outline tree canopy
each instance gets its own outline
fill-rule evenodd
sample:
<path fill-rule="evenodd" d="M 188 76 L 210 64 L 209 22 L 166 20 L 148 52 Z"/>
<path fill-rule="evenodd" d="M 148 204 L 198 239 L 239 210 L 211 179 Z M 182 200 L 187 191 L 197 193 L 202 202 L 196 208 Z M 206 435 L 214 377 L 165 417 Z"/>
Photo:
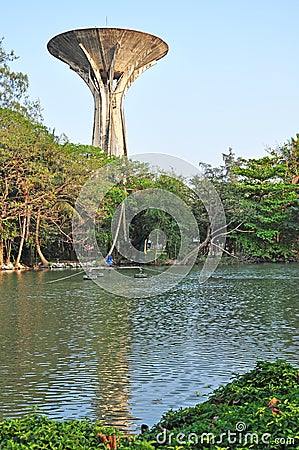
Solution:
<path fill-rule="evenodd" d="M 6 52 L 3 45 L 3 37 L 0 41 L 0 107 L 20 112 L 27 117 L 35 121 L 41 121 L 42 119 L 41 108 L 39 100 L 31 100 L 28 93 L 29 83 L 28 76 L 20 72 L 14 72 L 11 68 L 9 64 L 18 58 L 15 54 L 14 51 Z"/>
<path fill-rule="evenodd" d="M 18 268 L 22 261 L 31 266 L 40 262 L 45 265 L 56 259 L 76 259 L 73 249 L 72 222 L 75 202 L 83 185 L 96 170 L 108 164 L 111 160 L 100 148 L 70 143 L 67 138 L 58 137 L 42 123 L 39 101 L 31 101 L 28 94 L 28 76 L 11 70 L 10 65 L 16 58 L 14 52 L 5 53 L 2 39 L 0 43 L 0 195 L 1 199 L 0 220 L 0 266 L 11 264 Z M 226 234 L 225 256 L 250 261 L 299 260 L 299 134 L 283 145 L 275 149 L 268 149 L 266 156 L 255 159 L 236 158 L 231 148 L 223 156 L 223 165 L 216 168 L 202 162 L 200 168 L 205 179 L 213 185 L 221 198 L 227 220 L 227 229 L 218 230 L 218 236 Z M 208 211 L 198 195 L 202 181 L 201 176 L 188 180 L 163 171 L 152 173 L 145 164 L 125 164 L 125 160 L 119 160 L 124 179 L 115 183 L 98 206 L 95 220 L 97 242 L 104 255 L 113 252 L 115 261 L 120 261 L 121 257 L 111 235 L 111 222 L 118 205 L 133 194 L 146 189 L 158 189 L 173 194 L 184 202 L 196 218 L 198 236 L 187 226 L 185 230 L 190 239 L 184 241 L 184 261 L 198 249 L 204 254 L 217 244 L 217 236 L 211 234 L 211 226 Z M 154 251 L 150 247 L 153 230 L 160 230 L 160 235 L 156 233 L 157 244 L 166 235 L 162 251 L 156 252 L 154 260 L 160 262 L 177 259 L 178 249 L 182 245 L 179 222 L 162 208 L 152 206 L 133 215 L 127 238 L 138 251 Z M 159 198 L 162 203 L 169 204 L 169 197 Z M 132 197 L 131 206 L 133 212 L 137 197 Z"/>

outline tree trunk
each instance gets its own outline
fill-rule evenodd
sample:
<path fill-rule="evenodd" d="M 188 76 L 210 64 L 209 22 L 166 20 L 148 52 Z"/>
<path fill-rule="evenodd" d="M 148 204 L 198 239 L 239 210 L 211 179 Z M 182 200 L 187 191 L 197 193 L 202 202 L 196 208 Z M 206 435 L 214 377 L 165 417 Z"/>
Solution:
<path fill-rule="evenodd" d="M 107 256 L 111 255 L 113 251 L 117 241 L 121 225 L 122 221 L 125 219 L 124 216 L 125 206 L 124 201 L 121 205 L 121 208 L 119 217 L 115 233 L 115 236 L 111 247 L 109 251 Z"/>
<path fill-rule="evenodd" d="M 4 263 L 4 242 L 3 238 L 0 238 L 0 265 L 1 267 Z"/>
<path fill-rule="evenodd" d="M 24 216 L 23 221 L 23 223 L 21 223 L 21 238 L 19 246 L 18 254 L 15 263 L 14 268 L 18 270 L 19 266 L 22 254 L 24 244 L 25 240 L 26 231 L 27 225 L 27 216 Z M 20 220 L 21 222 L 21 219 Z"/>
<path fill-rule="evenodd" d="M 40 245 L 39 237 L 40 219 L 41 213 L 40 209 L 39 209 L 37 217 L 36 227 L 35 240 L 36 250 L 42 263 L 42 266 L 45 267 L 49 267 L 49 262 L 45 257 L 42 252 Z"/>
<path fill-rule="evenodd" d="M 188 254 L 185 256 L 181 262 L 182 265 L 187 265 L 190 258 L 200 250 L 208 245 L 211 239 L 210 233 L 210 229 L 208 229 L 207 235 L 204 241 L 198 246 Z"/>
<path fill-rule="evenodd" d="M 0 265 L 3 265 L 4 263 L 4 240 L 2 236 L 0 239 Z M 0 233 L 4 232 L 3 231 L 3 228 L 1 222 L 0 224 Z"/>
<path fill-rule="evenodd" d="M 4 241 L 5 253 L 5 263 L 6 265 L 11 264 L 11 250 L 12 244 L 11 239 L 7 239 Z"/>

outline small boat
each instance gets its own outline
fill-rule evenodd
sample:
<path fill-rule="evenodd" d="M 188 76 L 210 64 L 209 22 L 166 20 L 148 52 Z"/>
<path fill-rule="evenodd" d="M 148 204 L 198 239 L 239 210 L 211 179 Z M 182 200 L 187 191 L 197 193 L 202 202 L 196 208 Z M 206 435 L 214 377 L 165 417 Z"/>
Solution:
<path fill-rule="evenodd" d="M 83 276 L 83 280 L 94 280 L 98 278 L 103 277 L 104 275 L 104 274 L 100 272 L 98 273 L 92 273 L 86 274 Z"/>
<path fill-rule="evenodd" d="M 143 272 L 142 268 L 139 268 L 139 273 L 134 274 L 134 278 L 147 278 L 147 274 Z"/>

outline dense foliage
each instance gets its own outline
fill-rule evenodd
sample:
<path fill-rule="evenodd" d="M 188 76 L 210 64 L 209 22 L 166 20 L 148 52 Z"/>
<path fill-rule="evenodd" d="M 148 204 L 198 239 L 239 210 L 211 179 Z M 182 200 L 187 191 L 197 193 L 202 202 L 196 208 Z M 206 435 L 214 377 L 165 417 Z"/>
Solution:
<path fill-rule="evenodd" d="M 0 221 L 0 266 L 19 268 L 21 262 L 31 266 L 41 263 L 46 267 L 50 261 L 59 259 L 70 260 L 76 257 L 73 250 L 72 219 L 75 203 L 81 188 L 90 176 L 99 168 L 111 161 L 99 148 L 83 145 L 73 145 L 65 136 L 58 137 L 41 123 L 40 104 L 30 100 L 28 94 L 28 79 L 26 75 L 14 72 L 10 67 L 16 57 L 13 51 L 6 53 L 0 39 L 0 196 L 1 200 Z M 270 261 L 290 261 L 299 259 L 299 141 L 296 137 L 277 149 L 268 151 L 268 156 L 257 159 L 236 159 L 231 149 L 223 155 L 224 165 L 216 168 L 200 162 L 202 173 L 215 187 L 223 203 L 228 225 L 227 230 L 218 231 L 226 234 L 225 254 L 239 260 Z M 113 252 L 114 261 L 119 262 L 121 258 L 113 242 L 111 232 L 111 220 L 118 205 L 131 194 L 146 189 L 158 189 L 171 192 L 182 200 L 193 213 L 198 224 L 199 236 L 194 236 L 192 230 L 186 229 L 186 234 L 191 236 L 183 244 L 183 262 L 187 263 L 198 246 L 203 255 L 217 245 L 216 235 L 212 236 L 208 214 L 198 194 L 202 181 L 200 177 L 187 180 L 162 172 L 151 173 L 145 165 L 136 163 L 126 164 L 124 160 L 119 160 L 124 181 L 116 182 L 99 206 L 96 217 L 96 235 L 99 247 L 103 255 Z M 162 209 L 152 207 L 135 214 L 127 238 L 137 250 L 145 251 L 153 230 L 159 229 L 168 237 L 162 251 L 154 255 L 154 259 L 161 263 L 176 259 L 182 242 L 178 222 Z"/>
<path fill-rule="evenodd" d="M 298 368 L 277 359 L 274 363 L 258 362 L 256 368 L 243 375 L 239 375 L 230 383 L 215 390 L 207 401 L 196 406 L 175 411 L 171 410 L 164 414 L 161 420 L 146 434 L 146 438 L 160 443 L 157 448 L 181 449 L 183 448 L 227 450 L 232 449 L 281 449 L 286 448 L 299 449 L 299 425 L 298 421 L 299 407 L 299 387 Z"/>
<path fill-rule="evenodd" d="M 239 197 L 239 207 L 245 212 L 243 222 L 244 233 L 236 233 L 235 238 L 236 246 L 242 249 L 245 254 L 262 259 L 274 260 L 282 260 L 291 259 L 298 254 L 299 219 L 298 178 L 298 164 L 289 170 L 288 166 L 292 160 L 299 161 L 298 143 L 291 142 L 284 147 L 274 152 L 269 156 L 258 159 L 242 160 L 238 167 L 234 167 L 234 171 L 238 176 L 236 190 Z M 286 160 L 282 158 L 287 147 L 290 152 Z"/>
<path fill-rule="evenodd" d="M 256 261 L 287 261 L 298 260 L 299 254 L 299 150 L 298 140 L 292 140 L 283 146 L 274 150 L 268 151 L 269 155 L 258 159 L 236 159 L 230 148 L 229 154 L 223 154 L 225 165 L 219 168 L 214 169 L 208 165 L 202 164 L 203 173 L 215 186 L 223 203 L 227 219 L 226 252 L 240 260 Z M 192 209 L 196 204 L 196 209 L 203 216 L 202 207 L 193 201 Z M 197 180 L 195 178 L 194 183 L 196 187 Z"/>
<path fill-rule="evenodd" d="M 56 421 L 35 413 L 21 419 L 8 419 L 0 423 L 0 448 L 4 450 L 41 449 L 65 450 L 90 449 L 134 449 L 144 450 L 167 449 L 203 449 L 227 450 L 234 449 L 299 449 L 299 427 L 298 423 L 299 405 L 299 388 L 298 369 L 281 359 L 274 362 L 258 362 L 254 369 L 242 375 L 236 375 L 232 382 L 215 390 L 207 401 L 188 408 L 166 412 L 158 423 L 143 434 L 129 437 L 111 427 L 105 427 L 100 422 L 87 420 Z"/>
<path fill-rule="evenodd" d="M 20 112 L 27 117 L 35 121 L 41 121 L 42 119 L 40 104 L 38 100 L 32 101 L 29 96 L 28 92 L 29 84 L 28 76 L 20 72 L 14 72 L 10 67 L 9 63 L 18 58 L 13 51 L 6 53 L 3 46 L 3 38 L 0 38 L 0 107 L 9 109 Z"/>
<path fill-rule="evenodd" d="M 0 109 L 0 194 L 1 200 L 0 223 L 0 264 L 8 264 L 13 260 L 16 268 L 24 257 L 27 263 L 34 264 L 37 256 L 46 264 L 46 259 L 43 255 L 42 247 L 47 250 L 48 257 L 72 256 L 71 241 L 71 221 L 74 203 L 82 185 L 92 170 L 99 167 L 105 163 L 107 159 L 105 155 L 97 149 L 67 143 L 63 145 L 59 144 L 56 139 L 45 127 L 26 118 L 21 113 L 5 109 Z M 54 247 L 56 255 L 52 254 Z M 89 157 L 84 156 L 88 153 Z"/>

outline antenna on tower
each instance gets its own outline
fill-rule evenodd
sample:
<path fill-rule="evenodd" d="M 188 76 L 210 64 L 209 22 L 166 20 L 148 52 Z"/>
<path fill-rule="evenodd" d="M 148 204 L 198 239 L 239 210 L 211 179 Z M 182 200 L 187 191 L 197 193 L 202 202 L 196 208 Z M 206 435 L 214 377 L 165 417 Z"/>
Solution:
<path fill-rule="evenodd" d="M 106 15 L 105 20 L 105 25 L 107 28 L 108 24 L 108 18 Z"/>

